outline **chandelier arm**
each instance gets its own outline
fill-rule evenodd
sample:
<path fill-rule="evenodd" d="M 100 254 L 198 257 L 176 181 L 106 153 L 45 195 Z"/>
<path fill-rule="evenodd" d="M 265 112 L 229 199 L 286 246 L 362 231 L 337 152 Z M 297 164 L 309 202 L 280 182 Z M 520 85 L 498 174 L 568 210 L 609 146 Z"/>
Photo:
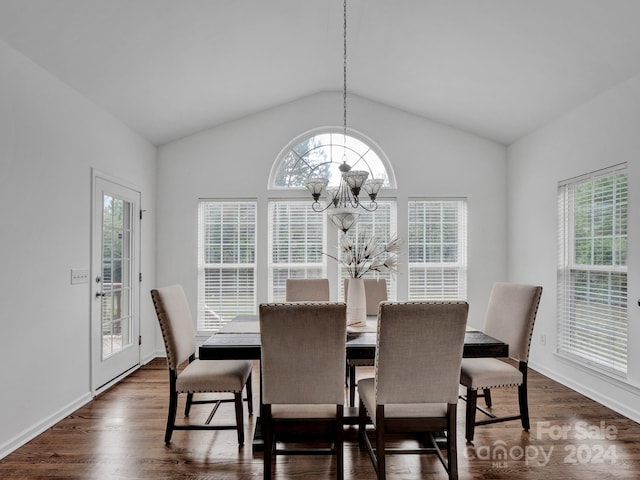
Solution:
<path fill-rule="evenodd" d="M 325 211 L 330 207 L 332 206 L 332 203 L 328 203 L 326 206 L 322 207 L 320 203 L 321 202 L 313 202 L 312 205 L 312 210 L 313 208 L 314 212 L 321 213 Z"/>
<path fill-rule="evenodd" d="M 373 201 L 369 203 L 369 206 L 364 205 L 366 204 L 360 203 L 358 205 L 359 207 L 368 212 L 372 212 L 377 210 L 378 206 L 377 202 Z"/>

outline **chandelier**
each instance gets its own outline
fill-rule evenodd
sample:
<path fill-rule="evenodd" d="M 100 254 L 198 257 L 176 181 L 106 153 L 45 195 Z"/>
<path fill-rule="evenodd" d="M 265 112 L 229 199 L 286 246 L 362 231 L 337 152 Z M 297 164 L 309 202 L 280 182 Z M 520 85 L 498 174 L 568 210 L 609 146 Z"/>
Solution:
<path fill-rule="evenodd" d="M 313 197 L 312 209 L 317 212 L 326 212 L 328 216 L 336 227 L 346 233 L 357 221 L 362 210 L 374 212 L 377 208 L 376 197 L 385 180 L 380 179 L 368 179 L 369 172 L 362 170 L 353 170 L 346 160 L 347 114 L 347 9 L 346 0 L 344 0 L 343 5 L 343 120 L 344 149 L 343 161 L 339 168 L 341 175 L 340 183 L 336 190 L 330 191 L 326 188 L 330 179 L 322 177 L 310 177 L 306 179 L 305 185 Z M 368 195 L 370 201 L 368 205 L 361 203 L 360 196 L 362 189 Z M 320 199 L 325 193 L 328 197 L 326 205 L 322 206 Z"/>

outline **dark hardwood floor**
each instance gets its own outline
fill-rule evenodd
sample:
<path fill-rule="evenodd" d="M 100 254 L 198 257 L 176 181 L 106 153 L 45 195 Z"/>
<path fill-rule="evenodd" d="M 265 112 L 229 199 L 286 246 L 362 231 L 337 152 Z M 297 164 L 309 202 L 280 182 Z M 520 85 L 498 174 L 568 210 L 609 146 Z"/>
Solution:
<path fill-rule="evenodd" d="M 164 359 L 156 359 L 18 450 L 0 460 L 0 479 L 171 479 L 194 480 L 254 479 L 262 477 L 262 454 L 253 452 L 250 443 L 239 449 L 234 431 L 175 431 L 171 445 L 167 447 L 163 442 L 166 417 L 168 377 Z M 466 444 L 464 438 L 464 402 L 460 402 L 458 414 L 458 439 L 460 479 L 505 479 L 640 479 L 640 425 L 531 370 L 529 378 L 530 390 L 531 432 L 523 432 L 518 421 L 477 428 L 474 444 Z M 336 463 L 325 457 L 278 457 L 275 479 L 332 479 Z M 394 456 L 388 459 L 388 477 L 395 479 L 445 479 L 446 475 L 435 457 Z M 354 429 L 349 429 L 345 449 L 345 480 L 376 478 L 367 453 L 359 449 Z M 493 394 L 494 412 L 514 411 L 516 403 L 515 390 Z M 245 411 L 247 438 L 252 436 L 255 417 L 249 417 Z M 232 404 L 225 404 L 217 414 L 233 418 Z M 372 369 L 359 368 L 359 376 L 371 375 Z M 192 411 L 193 421 L 204 410 L 194 407 Z M 254 375 L 255 393 L 257 401 L 257 375 Z"/>

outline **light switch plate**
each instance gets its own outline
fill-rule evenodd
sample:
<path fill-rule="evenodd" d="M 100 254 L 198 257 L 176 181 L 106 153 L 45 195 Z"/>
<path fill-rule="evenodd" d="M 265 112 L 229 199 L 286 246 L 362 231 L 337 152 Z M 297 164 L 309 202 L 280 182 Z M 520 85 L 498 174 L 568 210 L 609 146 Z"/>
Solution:
<path fill-rule="evenodd" d="M 87 269 L 71 268 L 71 284 L 84 284 L 88 283 L 89 277 L 89 273 Z"/>

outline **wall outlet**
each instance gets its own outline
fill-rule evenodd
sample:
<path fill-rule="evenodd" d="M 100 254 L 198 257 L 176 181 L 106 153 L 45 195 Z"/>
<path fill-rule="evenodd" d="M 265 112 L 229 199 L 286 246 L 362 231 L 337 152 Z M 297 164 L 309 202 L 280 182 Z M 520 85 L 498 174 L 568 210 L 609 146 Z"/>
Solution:
<path fill-rule="evenodd" d="M 540 344 L 544 346 L 546 345 L 546 334 L 541 334 L 540 337 Z"/>
<path fill-rule="evenodd" d="M 83 269 L 71 268 L 71 284 L 84 284 L 88 283 L 89 279 L 89 273 L 88 269 Z"/>

